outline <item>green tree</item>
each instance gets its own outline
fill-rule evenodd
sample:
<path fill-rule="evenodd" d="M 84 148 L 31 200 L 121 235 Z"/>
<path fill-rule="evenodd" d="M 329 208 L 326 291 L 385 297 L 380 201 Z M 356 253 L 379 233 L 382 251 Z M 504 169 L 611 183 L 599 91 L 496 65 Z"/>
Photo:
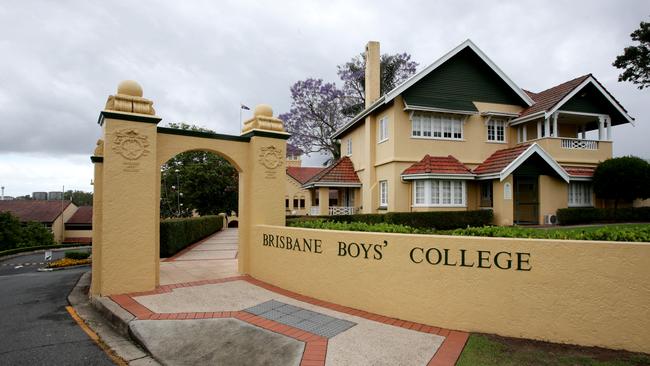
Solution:
<path fill-rule="evenodd" d="M 600 198 L 614 200 L 616 209 L 620 201 L 631 201 L 638 198 L 644 199 L 650 197 L 650 163 L 640 158 L 631 156 L 625 156 L 606 160 L 600 163 L 595 170 L 593 178 L 593 185 L 595 194 Z"/>
<path fill-rule="evenodd" d="M 215 214 L 238 210 L 238 172 L 226 159 L 214 153 L 202 151 L 189 151 L 177 155 L 163 165 L 161 171 L 161 217 L 191 216 L 194 210 L 201 215 Z M 185 130 L 201 132 L 214 133 L 214 131 L 185 123 L 170 123 L 169 127 Z"/>
<path fill-rule="evenodd" d="M 15 248 L 20 241 L 21 237 L 21 225 L 19 219 L 11 214 L 10 212 L 0 212 L 0 250 L 6 250 Z"/>
<path fill-rule="evenodd" d="M 53 233 L 47 228 L 41 224 L 36 222 L 28 222 L 22 226 L 21 231 L 21 239 L 17 246 L 20 247 L 28 247 L 46 245 L 53 245 L 54 243 Z"/>
<path fill-rule="evenodd" d="M 70 200 L 77 206 L 92 206 L 93 202 L 93 192 L 86 192 L 75 190 L 76 191 L 69 190 L 64 193 L 64 200 Z"/>
<path fill-rule="evenodd" d="M 619 81 L 629 81 L 638 85 L 639 90 L 650 86 L 650 22 L 641 22 L 639 28 L 630 35 L 633 41 L 640 42 L 637 45 L 625 47 L 622 55 L 617 56 L 613 64 L 617 68 L 625 70 L 619 76 Z"/>
<path fill-rule="evenodd" d="M 8 212 L 0 212 L 0 250 L 6 250 L 18 247 L 25 247 L 45 245 L 54 245 L 54 240 L 53 235 L 51 231 L 40 223 L 34 222 L 30 222 L 22 224 L 17 217 Z"/>

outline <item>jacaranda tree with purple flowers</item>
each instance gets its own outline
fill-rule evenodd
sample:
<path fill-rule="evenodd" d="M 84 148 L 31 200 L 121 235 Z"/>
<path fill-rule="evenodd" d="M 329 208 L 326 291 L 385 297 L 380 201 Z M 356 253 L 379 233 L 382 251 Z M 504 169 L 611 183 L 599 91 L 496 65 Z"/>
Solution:
<path fill-rule="evenodd" d="M 329 137 L 337 130 L 362 110 L 365 105 L 365 56 L 362 54 L 353 58 L 348 62 L 337 66 L 339 76 L 343 82 L 343 89 L 338 89 L 334 83 L 328 83 L 320 79 L 309 78 L 295 83 L 290 87 L 292 102 L 290 111 L 278 116 L 284 121 L 287 131 L 292 134 L 289 142 L 307 153 L 322 153 L 332 157 L 326 163 L 339 158 L 340 152 L 339 143 Z M 414 74 L 418 64 L 410 60 L 411 56 L 405 53 L 392 55 L 384 54 L 380 59 L 381 80 L 380 91 L 382 95 L 395 87 Z"/>
<path fill-rule="evenodd" d="M 337 73 L 344 83 L 343 90 L 346 96 L 346 106 L 344 113 L 351 118 L 363 110 L 365 106 L 365 54 L 360 54 L 344 64 L 337 66 L 338 70 Z M 380 95 L 383 95 L 403 82 L 415 73 L 418 63 L 411 61 L 411 56 L 405 53 L 391 55 L 385 54 L 381 55 L 380 62 Z"/>

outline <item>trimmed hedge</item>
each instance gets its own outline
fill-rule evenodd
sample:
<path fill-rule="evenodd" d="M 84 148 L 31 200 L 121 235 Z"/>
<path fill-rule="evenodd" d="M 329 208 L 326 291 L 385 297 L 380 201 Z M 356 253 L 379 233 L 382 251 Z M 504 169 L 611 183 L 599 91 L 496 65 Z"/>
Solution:
<path fill-rule="evenodd" d="M 65 254 L 65 258 L 80 260 L 89 258 L 91 254 L 90 252 L 74 251 L 65 251 L 64 256 Z"/>
<path fill-rule="evenodd" d="M 558 220 L 560 225 L 573 225 L 580 224 L 603 223 L 638 222 L 650 222 L 650 207 L 639 207 L 637 208 L 620 208 L 616 209 L 610 208 L 574 208 L 558 209 L 557 214 Z"/>
<path fill-rule="evenodd" d="M 212 234 L 223 228 L 223 218 L 215 215 L 191 218 L 168 219 L 160 221 L 160 254 L 161 258 L 165 258 L 170 257 L 191 244 Z"/>
<path fill-rule="evenodd" d="M 348 215 L 326 216 L 306 216 L 298 218 L 287 219 L 287 226 L 299 221 L 322 220 L 327 222 L 348 223 L 358 222 L 371 225 L 384 223 L 389 224 L 407 226 L 414 228 L 432 230 L 447 230 L 470 227 L 480 227 L 492 224 L 493 214 L 492 210 L 475 210 L 473 211 L 444 211 L 422 212 L 391 212 L 384 214 L 362 214 Z"/>

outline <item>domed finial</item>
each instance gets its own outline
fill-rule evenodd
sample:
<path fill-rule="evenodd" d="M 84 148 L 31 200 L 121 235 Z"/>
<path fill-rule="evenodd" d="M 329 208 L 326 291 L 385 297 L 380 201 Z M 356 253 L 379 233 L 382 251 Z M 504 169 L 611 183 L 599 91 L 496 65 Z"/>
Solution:
<path fill-rule="evenodd" d="M 273 111 L 271 106 L 267 104 L 260 104 L 255 107 L 254 112 L 254 116 L 258 116 L 271 117 L 273 116 Z"/>
<path fill-rule="evenodd" d="M 141 86 L 135 81 L 131 80 L 125 80 L 120 82 L 117 89 L 117 94 L 127 95 L 137 97 L 143 97 L 143 90 Z"/>

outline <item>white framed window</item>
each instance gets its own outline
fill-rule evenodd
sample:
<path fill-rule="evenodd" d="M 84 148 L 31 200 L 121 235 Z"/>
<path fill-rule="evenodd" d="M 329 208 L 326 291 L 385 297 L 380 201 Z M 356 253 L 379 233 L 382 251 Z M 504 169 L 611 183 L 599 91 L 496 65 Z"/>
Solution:
<path fill-rule="evenodd" d="M 412 132 L 410 136 L 420 138 L 456 140 L 463 140 L 463 124 L 464 118 L 459 116 L 454 115 L 427 113 L 419 112 L 411 114 Z"/>
<path fill-rule="evenodd" d="M 592 184 L 589 182 L 570 182 L 568 189 L 568 207 L 589 207 L 593 206 L 593 195 Z"/>
<path fill-rule="evenodd" d="M 388 138 L 388 118 L 389 117 L 385 116 L 379 120 L 378 129 L 378 142 L 382 142 L 387 140 Z"/>
<path fill-rule="evenodd" d="M 498 119 L 490 119 L 487 124 L 487 141 L 496 142 L 505 142 L 505 131 L 506 121 Z"/>
<path fill-rule="evenodd" d="M 351 156 L 352 154 L 352 139 L 350 138 L 348 138 L 346 144 L 346 154 L 347 156 Z"/>
<path fill-rule="evenodd" d="M 414 180 L 413 206 L 418 207 L 466 207 L 466 182 L 463 180 L 442 180 L 435 179 L 431 180 Z"/>
<path fill-rule="evenodd" d="M 387 207 L 388 205 L 388 182 L 385 180 L 381 181 L 379 181 L 379 203 L 380 207 Z"/>

